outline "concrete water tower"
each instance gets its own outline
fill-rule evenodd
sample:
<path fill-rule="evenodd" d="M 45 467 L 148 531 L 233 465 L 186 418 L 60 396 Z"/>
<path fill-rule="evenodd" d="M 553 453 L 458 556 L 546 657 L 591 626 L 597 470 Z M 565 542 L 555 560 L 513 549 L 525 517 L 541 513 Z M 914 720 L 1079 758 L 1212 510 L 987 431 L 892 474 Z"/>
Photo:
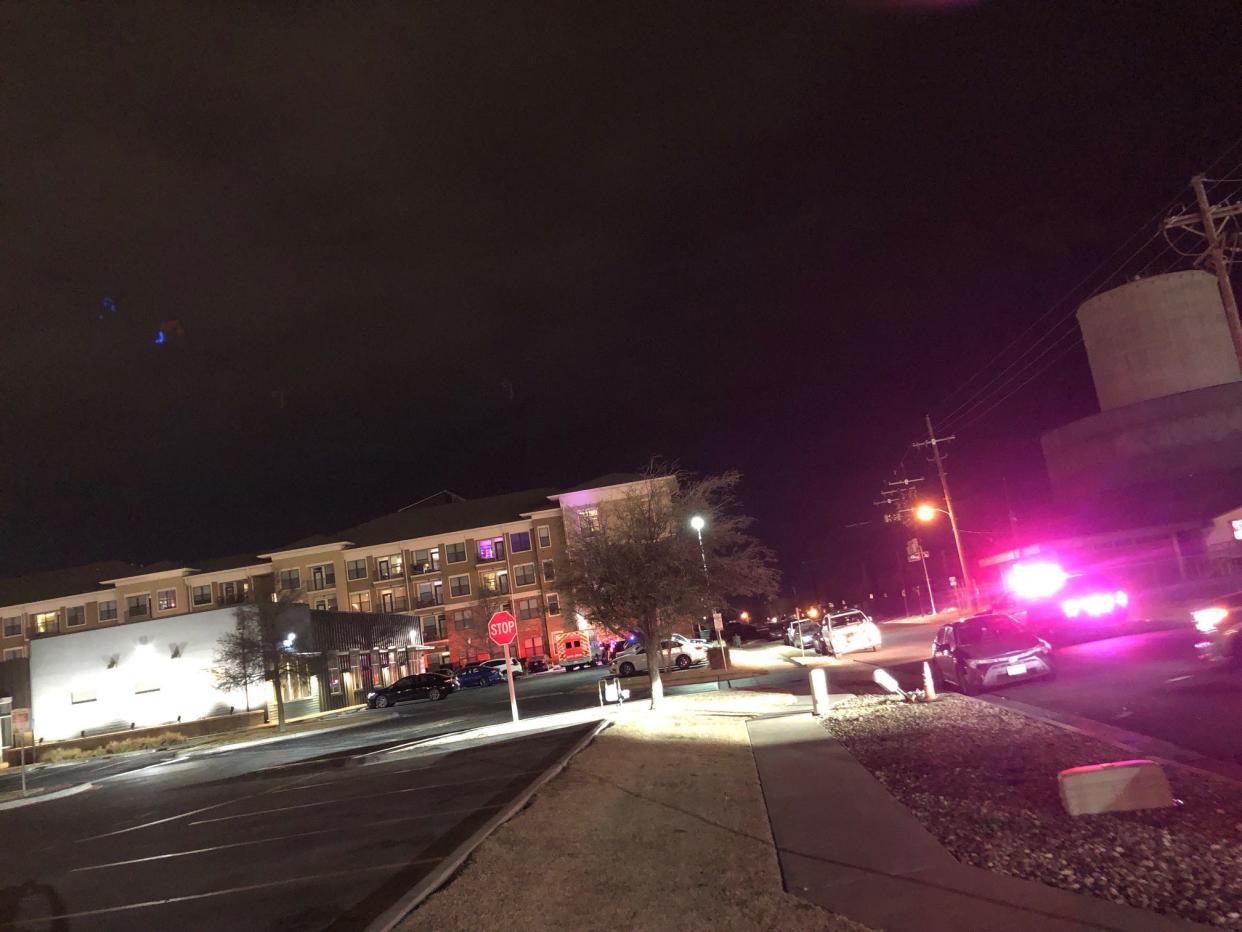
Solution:
<path fill-rule="evenodd" d="M 1062 500 L 1081 501 L 1137 489 L 1174 491 L 1174 486 L 1189 479 L 1199 482 L 1242 472 L 1242 369 L 1235 354 L 1215 277 L 1202 271 L 1182 271 L 1134 281 L 1095 296 L 1079 306 L 1078 315 L 1101 413 L 1064 426 L 1043 436 L 1043 450 L 1054 489 Z"/>

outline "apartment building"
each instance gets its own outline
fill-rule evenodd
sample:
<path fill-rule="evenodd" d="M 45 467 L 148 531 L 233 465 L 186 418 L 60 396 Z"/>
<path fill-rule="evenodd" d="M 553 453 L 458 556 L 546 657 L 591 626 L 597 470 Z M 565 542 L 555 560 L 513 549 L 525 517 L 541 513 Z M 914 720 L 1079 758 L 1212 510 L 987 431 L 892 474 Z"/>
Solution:
<path fill-rule="evenodd" d="M 612 474 L 568 490 L 542 488 L 471 500 L 443 494 L 341 531 L 296 541 L 271 552 L 195 562 L 191 567 L 172 562 L 139 567 L 112 561 L 0 581 L 0 662 L 28 658 L 32 640 L 217 610 L 275 593 L 278 599 L 307 604 L 311 609 L 406 615 L 422 636 L 418 664 L 426 669 L 465 664 L 501 654 L 487 637 L 486 624 L 493 611 L 504 607 L 518 619 L 517 655 L 521 657 L 557 656 L 560 639 L 585 627 L 558 590 L 558 569 L 564 557 L 566 520 L 589 525 L 608 501 L 622 497 L 643 480 L 633 474 Z"/>

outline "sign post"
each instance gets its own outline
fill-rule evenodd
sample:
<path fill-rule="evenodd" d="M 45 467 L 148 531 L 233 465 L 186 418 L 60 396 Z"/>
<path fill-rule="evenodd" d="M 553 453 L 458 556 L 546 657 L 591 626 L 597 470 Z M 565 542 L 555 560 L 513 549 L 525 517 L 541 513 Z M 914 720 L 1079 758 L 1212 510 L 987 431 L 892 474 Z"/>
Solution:
<path fill-rule="evenodd" d="M 517 722 L 519 718 L 517 706 L 510 646 L 516 637 L 517 631 L 517 621 L 509 612 L 502 610 L 492 614 L 488 624 L 488 634 L 492 641 L 504 648 L 508 686 L 513 721 Z"/>

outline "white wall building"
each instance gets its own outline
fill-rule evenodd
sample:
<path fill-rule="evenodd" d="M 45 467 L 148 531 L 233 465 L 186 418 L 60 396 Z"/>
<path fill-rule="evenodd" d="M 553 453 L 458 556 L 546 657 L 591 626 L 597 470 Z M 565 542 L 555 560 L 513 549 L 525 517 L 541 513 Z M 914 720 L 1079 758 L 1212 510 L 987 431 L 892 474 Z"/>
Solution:
<path fill-rule="evenodd" d="M 70 637 L 41 638 L 31 641 L 32 727 L 37 740 L 63 740 L 96 733 L 186 721 L 247 708 L 246 692 L 218 690 L 212 669 L 220 637 L 236 627 L 237 613 L 228 608 L 117 627 L 83 631 Z M 262 708 L 270 690 L 264 683 L 250 686 L 250 708 Z"/>

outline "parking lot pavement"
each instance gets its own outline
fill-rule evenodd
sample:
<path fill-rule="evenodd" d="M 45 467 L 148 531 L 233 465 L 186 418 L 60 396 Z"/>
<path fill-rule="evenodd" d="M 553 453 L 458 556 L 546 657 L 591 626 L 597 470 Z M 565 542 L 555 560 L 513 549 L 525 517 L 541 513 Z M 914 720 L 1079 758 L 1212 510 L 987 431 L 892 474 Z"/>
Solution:
<path fill-rule="evenodd" d="M 442 754 L 425 753 L 369 766 L 264 770 L 234 777 L 210 757 L 128 774 L 83 795 L 1 814 L 6 849 L 23 853 L 0 864 L 0 928 L 66 928 L 289 929 L 362 928 L 449 855 L 451 851 L 592 729 L 590 724 L 453 748 Z"/>

